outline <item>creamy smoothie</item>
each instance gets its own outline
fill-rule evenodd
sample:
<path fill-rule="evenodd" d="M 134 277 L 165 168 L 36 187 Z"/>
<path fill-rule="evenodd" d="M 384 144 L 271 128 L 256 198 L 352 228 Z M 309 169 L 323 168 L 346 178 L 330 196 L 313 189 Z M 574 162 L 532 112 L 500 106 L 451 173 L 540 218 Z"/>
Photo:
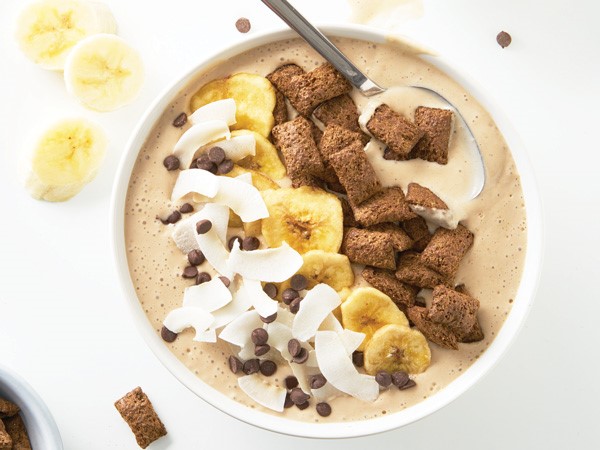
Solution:
<path fill-rule="evenodd" d="M 458 108 L 473 132 L 483 153 L 487 180 L 483 192 L 473 200 L 468 200 L 472 162 L 456 144 L 460 139 L 455 134 L 451 140 L 448 166 L 442 166 L 420 160 L 406 161 L 385 161 L 379 149 L 370 145 L 366 150 L 383 186 L 400 185 L 405 189 L 409 182 L 421 182 L 443 198 L 475 236 L 474 243 L 461 264 L 455 283 L 464 283 L 470 292 L 481 304 L 478 315 L 486 339 L 476 343 L 459 344 L 459 351 L 448 350 L 431 343 L 431 365 L 424 373 L 412 376 L 418 386 L 408 390 L 391 389 L 382 392 L 375 402 L 367 403 L 348 396 L 339 397 L 330 401 L 333 412 L 329 417 L 320 417 L 313 407 L 303 410 L 293 407 L 278 413 L 265 409 L 248 398 L 238 387 L 237 376 L 229 371 L 227 360 L 232 351 L 226 343 L 209 344 L 193 342 L 194 329 L 183 331 L 174 342 L 165 345 L 200 379 L 242 405 L 296 420 L 316 422 L 357 421 L 392 413 L 411 406 L 443 389 L 473 363 L 493 341 L 511 308 L 520 280 L 526 248 L 526 217 L 519 176 L 506 143 L 490 116 L 468 92 L 442 72 L 399 43 L 377 44 L 353 40 L 342 39 L 334 41 L 357 65 L 382 86 L 423 85 L 436 90 Z M 127 256 L 131 276 L 138 298 L 155 330 L 159 335 L 166 315 L 181 304 L 184 289 L 194 283 L 180 276 L 188 261 L 171 239 L 171 227 L 154 218 L 177 208 L 181 203 L 171 204 L 169 199 L 179 171 L 168 172 L 163 165 L 164 158 L 170 154 L 182 131 L 172 125 L 173 119 L 182 111 L 189 113 L 189 98 L 206 82 L 238 72 L 246 72 L 266 75 L 284 63 L 294 62 L 308 71 L 323 63 L 323 59 L 299 39 L 266 45 L 217 64 L 200 75 L 174 99 L 154 128 L 140 152 L 131 176 L 126 202 L 125 229 Z M 421 105 L 437 106 L 427 93 L 393 90 L 385 94 L 385 103 L 411 117 L 415 107 Z M 270 381 L 280 384 L 290 370 L 281 365 Z M 353 97 L 360 109 L 366 108 L 367 100 L 353 92 Z M 210 271 L 208 263 L 204 263 L 198 270 Z M 366 284 L 358 275 L 355 284 Z M 240 230 L 230 230 L 231 236 Z"/>

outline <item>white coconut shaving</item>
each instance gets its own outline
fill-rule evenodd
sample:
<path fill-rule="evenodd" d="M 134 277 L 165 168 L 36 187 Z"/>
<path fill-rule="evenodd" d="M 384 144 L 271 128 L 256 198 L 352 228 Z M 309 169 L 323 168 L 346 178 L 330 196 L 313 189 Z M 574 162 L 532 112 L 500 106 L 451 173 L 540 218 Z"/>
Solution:
<path fill-rule="evenodd" d="M 232 295 L 230 291 L 217 276 L 208 282 L 188 287 L 184 291 L 183 306 L 186 307 L 190 306 L 203 308 L 205 311 L 212 312 L 225 306 L 232 300 Z"/>
<path fill-rule="evenodd" d="M 272 315 L 278 311 L 278 302 L 270 298 L 264 291 L 260 282 L 255 280 L 244 278 L 242 282 L 242 288 L 252 300 L 253 306 L 260 316 L 267 317 Z"/>
<path fill-rule="evenodd" d="M 171 310 L 163 322 L 163 325 L 172 332 L 179 333 L 184 330 L 191 327 L 195 329 L 196 333 L 194 340 L 198 340 L 202 337 L 202 333 L 210 327 L 214 320 L 213 315 L 201 308 L 195 307 L 182 307 Z"/>
<path fill-rule="evenodd" d="M 232 280 L 234 273 L 229 268 L 227 264 L 230 255 L 223 243 L 218 236 L 215 229 L 211 228 L 209 231 L 203 234 L 196 234 L 197 245 L 204 255 L 206 259 L 219 274 L 224 276 Z"/>
<path fill-rule="evenodd" d="M 219 120 L 224 122 L 229 126 L 236 124 L 236 104 L 234 99 L 230 98 L 226 99 L 218 100 L 207 104 L 201 107 L 188 117 L 189 121 L 194 125 L 213 120 Z"/>
<path fill-rule="evenodd" d="M 219 177 L 206 170 L 192 169 L 182 170 L 179 174 L 171 194 L 171 201 L 175 202 L 179 199 L 191 193 L 196 193 L 208 198 L 214 198 L 217 194 L 219 190 Z"/>
<path fill-rule="evenodd" d="M 285 242 L 279 247 L 261 250 L 245 251 L 241 250 L 237 241 L 232 248 L 230 257 L 228 261 L 228 266 L 231 271 L 238 273 L 246 279 L 257 280 L 267 282 L 282 282 L 288 279 L 292 276 L 299 270 L 303 263 L 302 256 Z"/>
<path fill-rule="evenodd" d="M 215 318 L 208 332 L 212 330 L 213 333 L 220 328 L 228 324 L 237 318 L 249 309 L 252 305 L 252 299 L 242 293 L 242 292 L 239 288 L 238 291 L 233 294 L 233 299 L 225 306 L 216 310 L 211 313 Z"/>
<path fill-rule="evenodd" d="M 195 155 L 199 148 L 211 142 L 225 138 L 229 139 L 231 135 L 227 123 L 221 120 L 207 120 L 199 123 L 186 130 L 174 146 L 173 153 L 180 161 L 180 166 L 185 168 L 189 167 Z"/>
<path fill-rule="evenodd" d="M 257 312 L 253 310 L 249 310 L 242 314 L 227 325 L 223 329 L 219 334 L 219 338 L 225 341 L 243 348 L 250 340 L 252 331 L 257 328 L 262 328 L 263 323 L 260 318 Z"/>
<path fill-rule="evenodd" d="M 311 392 L 316 402 L 325 402 L 330 400 L 336 397 L 343 395 L 341 391 L 335 388 L 331 383 L 327 382 L 325 385 L 320 388 L 316 389 L 311 389 Z"/>
<path fill-rule="evenodd" d="M 320 325 L 317 331 L 333 331 L 340 332 L 344 330 L 342 325 L 333 313 L 329 313 Z"/>
<path fill-rule="evenodd" d="M 211 148 L 215 146 L 221 147 L 224 150 L 226 157 L 234 162 L 236 162 L 248 156 L 254 156 L 256 153 L 256 140 L 254 134 L 248 134 L 246 135 L 242 135 L 231 137 L 231 139 L 223 140 L 212 143 L 201 148 L 198 153 L 205 153 Z"/>
<path fill-rule="evenodd" d="M 304 298 L 300 303 L 299 311 L 293 321 L 292 330 L 293 336 L 300 341 L 307 341 L 314 336 L 322 323 L 333 310 L 341 304 L 339 294 L 327 284 L 322 283 L 315 286 L 307 292 Z"/>
<path fill-rule="evenodd" d="M 193 250 L 197 250 L 200 248 L 197 239 L 196 224 L 202 220 L 210 220 L 215 231 L 221 242 L 225 243 L 228 225 L 229 215 L 229 208 L 225 206 L 212 203 L 203 205 L 202 209 L 191 216 L 176 223 L 171 236 L 177 246 L 182 252 L 186 254 Z"/>
<path fill-rule="evenodd" d="M 288 350 L 288 342 L 293 337 L 291 328 L 277 321 L 267 324 L 266 329 L 269 336 L 268 342 L 271 347 L 277 349 L 285 360 L 290 361 L 292 357 Z"/>
<path fill-rule="evenodd" d="M 357 350 L 365 338 L 365 334 L 348 329 L 342 329 L 338 334 L 343 345 L 349 357 L 352 357 L 353 352 Z"/>
<path fill-rule="evenodd" d="M 273 385 L 263 380 L 261 376 L 257 374 L 252 374 L 238 378 L 238 383 L 242 391 L 257 403 L 267 408 L 281 413 L 284 409 L 285 396 L 287 392 L 285 388 Z"/>
<path fill-rule="evenodd" d="M 250 173 L 234 178 L 230 178 L 223 176 L 218 177 L 219 187 L 217 195 L 213 199 L 214 202 L 226 205 L 230 208 L 240 217 L 243 222 L 251 222 L 268 217 L 269 215 L 266 205 L 258 189 L 252 185 Z M 249 179 L 249 183 L 244 178 Z"/>

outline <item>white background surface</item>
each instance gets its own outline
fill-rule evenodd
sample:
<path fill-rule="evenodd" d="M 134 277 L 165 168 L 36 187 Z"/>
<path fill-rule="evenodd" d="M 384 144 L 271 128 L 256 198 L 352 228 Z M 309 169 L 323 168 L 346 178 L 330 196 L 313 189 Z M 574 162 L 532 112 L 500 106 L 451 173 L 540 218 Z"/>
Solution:
<path fill-rule="evenodd" d="M 229 448 L 238 447 L 340 449 L 386 448 L 411 449 L 450 448 L 473 449 L 600 448 L 597 426 L 600 397 L 598 351 L 600 336 L 600 295 L 595 283 L 600 275 L 600 239 L 597 232 L 600 221 L 600 144 L 598 140 L 600 92 L 600 3 L 595 1 L 539 0 L 425 0 L 425 16 L 396 29 L 441 52 L 492 94 L 520 132 L 534 165 L 544 205 L 545 259 L 537 299 L 523 330 L 500 363 L 470 391 L 444 409 L 413 425 L 377 436 L 341 441 L 308 441 L 263 431 L 230 418 L 193 395 L 163 368 L 134 329 L 113 272 L 108 225 L 111 186 L 125 142 L 142 112 L 165 86 L 209 52 L 244 38 L 233 26 L 239 16 L 249 17 L 255 31 L 282 26 L 258 0 L 168 0 L 107 0 L 119 24 L 120 34 L 142 53 L 148 74 L 140 99 L 124 109 L 108 114 L 88 112 L 67 95 L 60 75 L 42 70 L 21 55 L 12 37 L 15 16 L 24 1 L 0 1 L 0 204 L 0 361 L 23 375 L 41 394 L 53 412 L 68 450 L 137 449 L 130 431 L 114 409 L 113 402 L 138 384 L 148 392 L 169 431 L 169 437 L 154 444 L 153 449 Z M 61 205 L 33 201 L 23 190 L 17 178 L 18 163 L 34 130 L 63 116 L 84 115 L 105 127 L 112 143 L 99 177 L 74 199 Z M 292 2 L 312 20 L 343 23 L 349 11 L 344 0 L 297 0 Z M 503 51 L 494 40 L 502 28 L 513 35 L 513 44 Z"/>

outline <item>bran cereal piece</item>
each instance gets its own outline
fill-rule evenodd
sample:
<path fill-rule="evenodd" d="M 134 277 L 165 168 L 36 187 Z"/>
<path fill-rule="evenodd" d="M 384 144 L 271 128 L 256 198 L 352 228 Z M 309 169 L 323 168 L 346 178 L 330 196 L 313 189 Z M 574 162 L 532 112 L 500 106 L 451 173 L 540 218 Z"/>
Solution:
<path fill-rule="evenodd" d="M 12 402 L 8 400 L 1 398 L 0 399 L 0 419 L 13 416 L 19 412 L 20 410 L 19 406 Z"/>
<path fill-rule="evenodd" d="M 320 180 L 315 177 L 311 175 L 301 175 L 299 176 L 290 176 L 292 183 L 292 187 L 297 188 L 303 186 L 308 186 L 316 188 L 324 188 L 323 184 Z"/>
<path fill-rule="evenodd" d="M 360 134 L 363 145 L 366 145 L 371 138 L 361 130 L 358 120 L 359 118 L 359 113 L 355 103 L 349 95 L 345 94 L 329 100 L 323 103 L 314 110 L 313 115 L 326 126 L 331 125 L 337 125 L 343 128 Z"/>
<path fill-rule="evenodd" d="M 420 260 L 419 254 L 412 252 L 406 252 L 400 256 L 395 276 L 401 281 L 408 284 L 422 288 L 428 288 L 432 289 L 441 284 L 449 284 L 451 280 L 424 265 Z"/>
<path fill-rule="evenodd" d="M 374 195 L 369 199 L 358 205 L 353 199 L 349 199 L 352 207 L 354 215 L 359 224 L 366 227 L 381 223 L 404 221 L 416 217 L 416 214 L 411 211 L 405 200 L 404 193 L 400 187 L 389 187 L 383 189 Z"/>
<path fill-rule="evenodd" d="M 456 350 L 458 350 L 458 341 L 456 335 L 445 326 L 432 322 L 427 316 L 428 311 L 426 307 L 414 306 L 407 309 L 407 314 L 408 318 L 423 335 L 430 341 L 445 348 Z"/>
<path fill-rule="evenodd" d="M 289 93 L 292 91 L 291 84 L 291 79 L 295 76 L 301 75 L 305 73 L 304 69 L 297 65 L 292 63 L 281 66 L 266 76 L 266 77 L 273 85 L 276 89 L 282 93 L 285 97 L 289 97 Z"/>
<path fill-rule="evenodd" d="M 350 204 L 359 204 L 371 197 L 381 190 L 381 186 L 376 174 L 367 157 L 360 141 L 355 141 L 354 143 L 346 147 L 334 154 L 330 155 L 329 160 L 339 179 L 347 194 Z"/>
<path fill-rule="evenodd" d="M 412 249 L 418 252 L 422 252 L 426 247 L 430 241 L 432 236 L 425 221 L 421 216 L 417 216 L 413 218 L 402 222 L 402 228 L 407 232 L 408 236 L 412 238 L 414 242 Z"/>
<path fill-rule="evenodd" d="M 402 158 L 406 158 L 425 133 L 402 115 L 394 111 L 387 104 L 383 104 L 376 108 L 372 116 L 366 124 L 368 131 L 375 137 L 387 145 L 390 151 Z"/>
<path fill-rule="evenodd" d="M 318 147 L 320 144 L 321 140 L 323 136 L 323 131 L 321 130 L 311 121 L 312 127 L 311 129 L 313 138 Z"/>
<path fill-rule="evenodd" d="M 139 386 L 114 403 L 116 408 L 130 427 L 135 436 L 137 443 L 141 448 L 145 448 L 153 442 L 163 436 L 167 434 L 165 427 L 156 413 L 149 399 Z"/>
<path fill-rule="evenodd" d="M 340 151 L 346 147 L 353 144 L 358 141 L 361 141 L 361 137 L 360 133 L 346 129 L 336 124 L 330 124 L 325 127 L 319 147 L 322 156 L 325 161 L 329 160 L 330 156 Z"/>
<path fill-rule="evenodd" d="M 484 335 L 483 330 L 480 324 L 478 318 L 474 324 L 472 328 L 464 335 L 460 337 L 460 342 L 467 343 L 477 342 L 484 339 Z M 454 290 L 458 292 L 472 297 L 472 296 L 463 283 L 454 287 Z"/>
<path fill-rule="evenodd" d="M 403 312 L 415 304 L 416 295 L 419 289 L 408 285 L 398 280 L 392 271 L 370 267 L 365 267 L 361 274 L 364 279 L 374 287 L 390 297 L 398 306 Z"/>
<path fill-rule="evenodd" d="M 8 433 L 5 428 L 5 426 L 2 420 L 0 420 L 0 450 L 11 450 L 13 446 L 13 442 L 11 437 Z"/>
<path fill-rule="evenodd" d="M 443 201 L 435 194 L 431 190 L 416 183 L 409 183 L 406 196 L 406 201 L 410 204 L 432 209 L 438 209 L 447 210 L 448 208 L 447 204 Z"/>
<path fill-rule="evenodd" d="M 12 449 L 17 450 L 30 450 L 32 449 L 31 445 L 25 425 L 20 415 L 16 413 L 16 415 L 3 419 L 4 424 L 6 431 L 10 437 L 12 441 Z"/>
<path fill-rule="evenodd" d="M 350 205 L 346 199 L 340 196 L 341 207 L 342 205 L 343 219 L 343 224 L 345 228 L 350 227 L 356 227 L 357 223 L 355 219 Z"/>
<path fill-rule="evenodd" d="M 414 149 L 410 151 L 407 155 L 402 156 L 395 153 L 388 148 L 390 147 L 386 147 L 383 151 L 383 157 L 385 160 L 394 161 L 404 161 L 408 160 L 413 159 L 415 158 Z"/>
<path fill-rule="evenodd" d="M 424 131 L 424 137 L 417 143 L 415 151 L 415 156 L 422 159 L 440 164 L 447 164 L 448 160 L 448 149 L 452 126 L 453 111 L 449 110 L 419 106 L 415 112 L 415 123 L 420 129 Z"/>
<path fill-rule="evenodd" d="M 370 230 L 384 232 L 389 234 L 393 246 L 396 252 L 403 252 L 412 248 L 413 240 L 395 223 L 380 223 L 367 228 Z"/>
<path fill-rule="evenodd" d="M 470 333 L 477 322 L 476 313 L 479 307 L 479 301 L 471 296 L 458 292 L 444 285 L 438 285 L 433 290 L 431 307 L 429 308 L 428 317 L 432 322 L 446 326 L 456 335 L 459 340 Z"/>
<path fill-rule="evenodd" d="M 278 125 L 288 121 L 288 113 L 284 95 L 283 96 L 282 92 L 275 88 L 276 100 L 275 106 L 273 111 L 273 115 L 275 120 L 274 125 Z"/>
<path fill-rule="evenodd" d="M 459 267 L 460 262 L 473 243 L 474 237 L 472 233 L 463 225 L 459 224 L 456 229 L 452 230 L 440 227 L 435 232 L 429 243 L 421 255 L 421 260 L 424 264 L 443 275 L 453 279 Z"/>
<path fill-rule="evenodd" d="M 341 252 L 347 255 L 351 262 L 368 265 L 384 269 L 395 269 L 396 265 L 395 254 L 389 235 L 379 232 L 355 228 L 350 228 L 345 231 Z"/>

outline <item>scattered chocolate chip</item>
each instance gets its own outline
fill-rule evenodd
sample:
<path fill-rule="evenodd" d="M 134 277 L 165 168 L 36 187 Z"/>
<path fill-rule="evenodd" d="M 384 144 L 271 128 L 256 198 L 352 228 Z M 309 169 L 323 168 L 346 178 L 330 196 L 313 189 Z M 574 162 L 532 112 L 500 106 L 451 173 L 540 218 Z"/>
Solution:
<path fill-rule="evenodd" d="M 184 112 L 182 112 L 175 118 L 172 124 L 174 125 L 172 126 L 179 128 L 186 124 L 188 118 L 186 113 Z"/>
<path fill-rule="evenodd" d="M 265 323 L 271 323 L 275 321 L 277 317 L 277 313 L 272 314 L 272 315 L 265 317 L 260 316 L 261 321 Z"/>
<path fill-rule="evenodd" d="M 255 348 L 254 352 L 255 356 L 259 357 L 264 355 L 270 351 L 270 345 L 266 344 L 262 345 L 256 345 Z"/>
<path fill-rule="evenodd" d="M 277 367 L 276 363 L 270 360 L 265 360 L 260 363 L 260 372 L 265 376 L 271 376 L 277 371 Z"/>
<path fill-rule="evenodd" d="M 224 276 L 219 276 L 219 278 L 225 286 L 226 287 L 228 288 L 229 287 L 231 283 L 229 279 L 230 278 L 228 278 Z"/>
<path fill-rule="evenodd" d="M 410 379 L 409 380 L 409 381 L 401 387 L 398 388 L 401 390 L 403 390 L 411 388 L 415 386 L 416 386 L 416 382 L 414 380 Z"/>
<path fill-rule="evenodd" d="M 173 211 L 167 218 L 163 220 L 161 218 L 162 223 L 165 224 L 174 224 L 178 222 L 181 218 L 182 217 L 180 212 L 178 211 Z"/>
<path fill-rule="evenodd" d="M 203 154 L 199 156 L 196 162 L 196 167 L 199 169 L 205 170 L 210 172 L 214 174 L 216 174 L 217 170 L 217 165 L 208 159 L 208 155 L 204 154 Z"/>
<path fill-rule="evenodd" d="M 169 343 L 174 342 L 178 335 L 178 334 L 170 330 L 164 326 L 163 326 L 161 330 L 161 337 L 164 341 Z"/>
<path fill-rule="evenodd" d="M 378 371 L 375 376 L 375 380 L 381 387 L 386 388 L 390 386 L 392 382 L 392 380 L 391 376 L 388 372 L 384 371 Z"/>
<path fill-rule="evenodd" d="M 364 365 L 364 353 L 359 351 L 354 351 L 352 355 L 352 360 L 355 366 L 358 367 L 363 367 Z"/>
<path fill-rule="evenodd" d="M 285 304 L 289 305 L 293 299 L 300 297 L 299 296 L 298 292 L 293 289 L 289 288 L 283 291 L 282 295 L 282 299 Z"/>
<path fill-rule="evenodd" d="M 251 24 L 249 20 L 249 19 L 242 17 L 236 21 L 235 25 L 237 30 L 241 33 L 245 33 L 249 32 L 251 28 Z"/>
<path fill-rule="evenodd" d="M 325 417 L 329 416 L 332 412 L 331 407 L 328 403 L 324 402 L 321 402 L 316 405 L 316 410 L 317 412 L 320 416 Z"/>
<path fill-rule="evenodd" d="M 208 232 L 212 227 L 212 223 L 211 221 L 207 219 L 203 219 L 196 223 L 196 230 L 198 234 L 204 234 Z"/>
<path fill-rule="evenodd" d="M 188 260 L 191 265 L 196 266 L 200 265 L 201 264 L 205 261 L 205 256 L 200 250 L 196 249 L 191 251 L 190 251 L 187 256 L 188 256 Z"/>
<path fill-rule="evenodd" d="M 307 350 L 305 349 L 307 348 L 302 348 L 300 351 L 296 356 L 292 358 L 292 362 L 296 363 L 297 364 L 301 364 L 305 363 L 308 359 L 309 355 Z"/>
<path fill-rule="evenodd" d="M 232 355 L 230 355 L 228 360 L 228 364 L 231 371 L 231 372 L 235 374 L 243 370 L 243 363 L 236 357 Z"/>
<path fill-rule="evenodd" d="M 291 288 L 297 291 L 300 291 L 306 289 L 308 285 L 308 281 L 305 276 L 300 274 L 293 275 L 290 281 Z"/>
<path fill-rule="evenodd" d="M 242 242 L 242 249 L 246 251 L 250 251 L 258 249 L 260 245 L 260 242 L 257 237 L 251 236 L 247 237 L 245 237 Z"/>
<path fill-rule="evenodd" d="M 189 203 L 184 203 L 179 209 L 180 213 L 185 214 L 190 213 L 194 211 L 194 207 Z"/>
<path fill-rule="evenodd" d="M 289 307 L 291 313 L 295 314 L 299 311 L 301 300 L 302 302 L 302 298 L 298 297 L 291 301 Z"/>
<path fill-rule="evenodd" d="M 212 278 L 210 274 L 206 272 L 199 272 L 196 278 L 196 284 L 199 285 L 206 282 L 210 281 Z"/>
<path fill-rule="evenodd" d="M 512 41 L 511 35 L 504 31 L 502 31 L 497 35 L 496 39 L 497 43 L 503 48 L 504 48 L 510 45 Z"/>
<path fill-rule="evenodd" d="M 168 171 L 173 171 L 179 169 L 180 165 L 180 161 L 177 157 L 173 155 L 169 155 L 163 160 L 163 164 Z"/>
<path fill-rule="evenodd" d="M 309 382 L 311 389 L 318 389 L 324 386 L 327 382 L 326 378 L 321 374 L 316 374 L 311 376 Z"/>
<path fill-rule="evenodd" d="M 224 161 L 225 157 L 226 157 L 225 152 L 221 147 L 215 146 L 208 150 L 208 159 L 212 162 L 218 165 Z"/>
<path fill-rule="evenodd" d="M 198 274 L 198 269 L 194 266 L 186 266 L 183 271 L 182 276 L 184 278 L 190 279 L 192 278 L 196 278 Z"/>
<path fill-rule="evenodd" d="M 292 357 L 297 357 L 302 349 L 301 343 L 296 339 L 294 338 L 288 341 L 288 343 L 287 347 L 289 352 Z"/>
<path fill-rule="evenodd" d="M 299 384 L 298 379 L 294 376 L 293 375 L 289 375 L 284 379 L 284 383 L 287 389 L 290 390 L 298 386 Z"/>
<path fill-rule="evenodd" d="M 268 333 L 265 329 L 261 328 L 255 328 L 251 333 L 251 338 L 252 342 L 256 345 L 262 345 L 267 343 L 269 337 Z"/>
<path fill-rule="evenodd" d="M 276 285 L 272 283 L 267 283 L 263 286 L 263 290 L 270 298 L 274 299 L 277 296 L 278 290 Z"/>
<path fill-rule="evenodd" d="M 303 410 L 307 409 L 310 405 L 308 401 L 305 402 L 301 404 L 295 406 L 297 407 L 297 408 L 301 410 Z"/>
<path fill-rule="evenodd" d="M 239 243 L 240 249 L 242 245 L 242 239 L 238 236 L 234 236 L 230 238 L 228 242 L 228 249 L 231 251 L 233 248 L 236 241 Z"/>
<path fill-rule="evenodd" d="M 392 383 L 397 387 L 400 388 L 406 384 L 410 379 L 407 373 L 403 371 L 396 371 L 391 374 Z"/>
<path fill-rule="evenodd" d="M 197 158 L 194 158 L 190 164 L 189 169 L 194 169 L 198 168 L 197 165 Z"/>
<path fill-rule="evenodd" d="M 243 363 L 243 367 L 242 369 L 245 374 L 248 375 L 258 372 L 260 367 L 260 363 L 258 359 L 250 359 Z"/>
<path fill-rule="evenodd" d="M 229 159 L 225 159 L 224 161 L 217 166 L 217 172 L 215 173 L 222 175 L 226 174 L 232 171 L 234 166 L 233 161 Z"/>
<path fill-rule="evenodd" d="M 290 393 L 290 397 L 294 404 L 299 405 L 303 404 L 309 400 L 310 396 L 302 391 L 299 387 L 296 387 L 292 389 Z"/>
<path fill-rule="evenodd" d="M 284 404 L 284 408 L 286 408 L 286 409 L 291 407 L 295 405 L 294 404 L 290 397 L 290 394 L 288 393 L 287 392 L 285 397 Z"/>

